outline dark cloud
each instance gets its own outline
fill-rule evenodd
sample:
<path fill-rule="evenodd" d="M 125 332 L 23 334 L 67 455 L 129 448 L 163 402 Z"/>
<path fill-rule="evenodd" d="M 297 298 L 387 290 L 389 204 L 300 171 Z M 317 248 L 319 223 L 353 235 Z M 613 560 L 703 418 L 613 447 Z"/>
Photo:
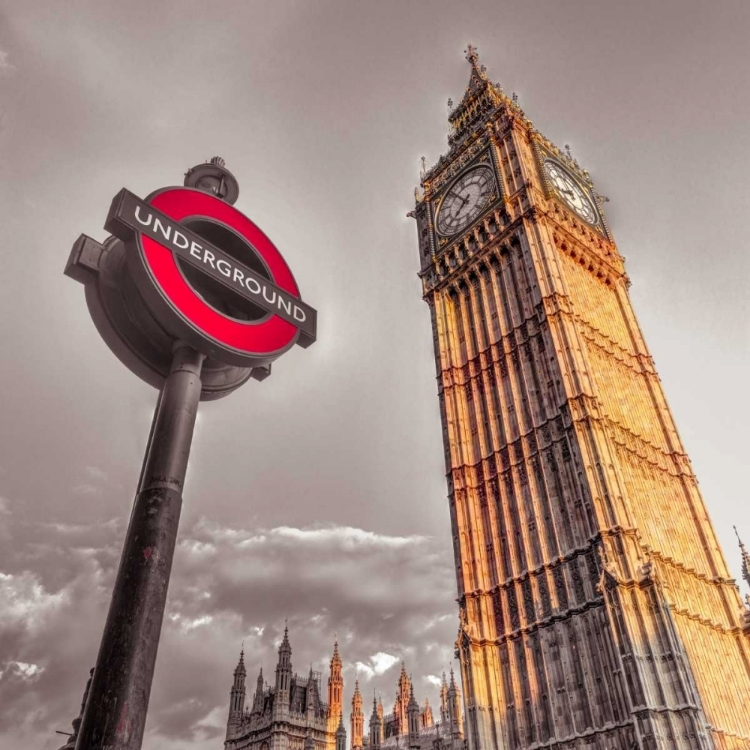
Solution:
<path fill-rule="evenodd" d="M 266 679 L 272 680 L 280 634 L 288 617 L 295 670 L 306 675 L 310 665 L 326 674 L 335 633 L 345 665 L 346 698 L 349 702 L 356 674 L 364 690 L 379 690 L 388 702 L 393 691 L 401 657 L 418 678 L 418 692 L 435 700 L 435 686 L 419 678 L 439 672 L 448 661 L 457 623 L 453 601 L 452 564 L 444 544 L 423 535 L 389 536 L 350 527 L 323 525 L 305 528 L 233 529 L 201 519 L 184 532 L 177 551 L 149 715 L 148 742 L 160 747 L 169 740 L 206 748 L 224 733 L 231 675 L 243 640 L 250 673 L 248 688 L 252 692 L 258 667 L 264 665 Z M 98 525 L 35 524 L 22 530 L 34 552 L 33 573 L 27 569 L 0 575 L 0 654 L 0 742 L 8 741 L 22 726 L 38 742 L 71 719 L 89 667 L 93 663 L 115 573 L 119 538 L 124 531 L 121 519 Z M 40 543 L 52 532 L 58 543 Z"/>

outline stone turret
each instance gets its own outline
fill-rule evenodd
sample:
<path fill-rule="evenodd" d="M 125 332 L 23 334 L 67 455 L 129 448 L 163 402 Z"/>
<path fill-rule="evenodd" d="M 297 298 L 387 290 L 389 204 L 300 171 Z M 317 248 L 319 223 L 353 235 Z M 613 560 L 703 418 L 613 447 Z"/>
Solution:
<path fill-rule="evenodd" d="M 444 723 L 449 721 L 448 702 L 448 686 L 445 671 L 442 674 L 442 682 L 440 692 L 440 721 Z"/>
<path fill-rule="evenodd" d="M 335 639 L 333 653 L 330 662 L 330 675 L 328 681 L 328 731 L 332 733 L 337 731 L 343 711 L 343 692 L 342 661 L 339 654 L 338 647 L 338 641 Z"/>
<path fill-rule="evenodd" d="M 397 720 L 399 734 L 406 734 L 408 731 L 408 723 L 407 708 L 410 699 L 411 685 L 410 679 L 406 672 L 405 663 L 402 661 L 400 674 L 397 687 L 396 701 L 394 707 L 394 713 Z"/>
<path fill-rule="evenodd" d="M 312 722 L 315 718 L 320 704 L 314 672 L 311 663 L 309 672 L 306 695 L 306 712 L 308 717 L 308 721 Z"/>
<path fill-rule="evenodd" d="M 420 746 L 419 736 L 420 728 L 420 708 L 415 698 L 413 688 L 413 684 L 410 684 L 410 696 L 407 706 L 408 728 L 408 736 L 409 748 L 413 750 L 418 750 Z"/>
<path fill-rule="evenodd" d="M 227 728 L 227 739 L 231 736 L 240 728 L 244 712 L 246 693 L 245 685 L 246 673 L 246 669 L 244 663 L 244 647 L 241 651 L 239 661 L 234 671 L 234 676 L 233 685 L 230 692 L 230 704 Z"/>
<path fill-rule="evenodd" d="M 351 746 L 352 750 L 359 750 L 363 747 L 364 724 L 363 701 L 359 688 L 358 680 L 356 680 L 354 694 L 352 700 L 351 727 Z"/>
<path fill-rule="evenodd" d="M 338 727 L 336 731 L 336 750 L 346 750 L 346 739 L 347 737 L 345 728 L 343 724 L 343 715 L 339 714 L 339 723 Z"/>
<path fill-rule="evenodd" d="M 370 720 L 369 728 L 370 738 L 370 742 L 369 746 L 370 750 L 380 750 L 382 738 L 382 703 L 379 708 L 376 698 L 373 698 L 373 711 Z"/>
<path fill-rule="evenodd" d="M 384 707 L 383 709 L 382 697 L 378 697 L 377 707 L 377 711 L 380 723 L 380 740 L 381 744 L 384 742 L 385 736 Z"/>
<path fill-rule="evenodd" d="M 750 554 L 747 550 L 740 537 L 736 527 L 733 527 L 737 536 L 740 549 L 742 566 L 741 571 L 742 577 L 750 588 Z"/>
<path fill-rule="evenodd" d="M 273 709 L 274 719 L 280 719 L 288 715 L 289 711 L 291 681 L 292 679 L 292 668 L 291 657 L 292 651 L 288 635 L 288 627 L 285 625 L 284 635 L 278 653 L 278 660 L 276 669 L 275 690 Z"/>
<path fill-rule="evenodd" d="M 259 714 L 263 712 L 264 698 L 264 683 L 262 667 L 261 665 L 256 683 L 256 690 L 254 696 L 252 708 L 252 713 Z"/>
<path fill-rule="evenodd" d="M 461 698 L 460 691 L 455 681 L 453 670 L 451 667 L 450 674 L 450 683 L 447 694 L 448 701 L 448 714 L 451 730 L 451 736 L 453 740 L 459 740 L 463 738 L 463 724 L 461 708 Z"/>

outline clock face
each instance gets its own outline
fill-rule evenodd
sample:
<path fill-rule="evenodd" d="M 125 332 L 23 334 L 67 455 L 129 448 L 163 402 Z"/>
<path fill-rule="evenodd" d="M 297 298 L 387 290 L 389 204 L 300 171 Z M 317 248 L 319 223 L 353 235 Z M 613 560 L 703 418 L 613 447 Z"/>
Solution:
<path fill-rule="evenodd" d="M 592 202 L 573 177 L 556 162 L 549 160 L 544 164 L 547 177 L 565 203 L 584 220 L 593 225 L 597 223 L 597 214 Z"/>
<path fill-rule="evenodd" d="M 440 234 L 448 236 L 453 235 L 465 228 L 476 219 L 489 202 L 495 185 L 494 179 L 491 169 L 487 167 L 480 167 L 467 172 L 455 182 L 444 198 L 440 207 L 437 220 L 437 229 Z"/>

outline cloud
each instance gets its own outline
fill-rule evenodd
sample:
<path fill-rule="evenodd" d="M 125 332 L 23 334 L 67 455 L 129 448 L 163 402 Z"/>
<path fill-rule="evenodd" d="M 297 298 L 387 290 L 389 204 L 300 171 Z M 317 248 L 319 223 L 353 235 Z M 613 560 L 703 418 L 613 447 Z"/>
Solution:
<path fill-rule="evenodd" d="M 4 667 L 0 667 L 0 679 L 7 678 L 18 677 L 23 681 L 32 681 L 38 678 L 44 672 L 44 668 L 36 664 L 32 664 L 18 661 L 7 661 Z"/>
<path fill-rule="evenodd" d="M 72 490 L 74 494 L 85 496 L 95 496 L 102 493 L 108 480 L 108 474 L 98 467 L 87 465 L 84 469 L 85 478 L 74 486 Z"/>
<path fill-rule="evenodd" d="M 399 661 L 398 657 L 383 652 L 379 652 L 370 657 L 369 663 L 357 662 L 356 667 L 357 671 L 363 673 L 368 680 L 376 675 L 380 675 L 384 673 Z"/>
<path fill-rule="evenodd" d="M 10 75 L 11 73 L 15 71 L 15 66 L 9 63 L 9 56 L 7 52 L 0 49 L 0 76 Z"/>
<path fill-rule="evenodd" d="M 91 479 L 100 482 L 105 482 L 108 478 L 108 474 L 101 469 L 95 466 L 86 466 L 85 469 L 86 472 Z"/>
<path fill-rule="evenodd" d="M 0 611 L 0 631 L 14 629 L 23 629 L 31 632 L 38 631 L 50 617 L 66 603 L 66 592 L 60 592 L 53 594 L 45 590 L 35 575 L 26 571 L 18 575 L 0 573 L 0 602 L 4 603 Z"/>
<path fill-rule="evenodd" d="M 396 688 L 395 666 L 404 657 L 423 698 L 435 699 L 434 683 L 420 677 L 440 670 L 449 659 L 456 628 L 452 564 L 443 546 L 428 536 L 379 534 L 366 529 L 330 524 L 245 528 L 220 525 L 202 518 L 182 531 L 176 551 L 143 749 L 192 747 L 207 750 L 223 740 L 232 674 L 243 640 L 248 671 L 248 700 L 252 697 L 257 671 L 262 664 L 266 680 L 272 681 L 284 622 L 288 618 L 294 669 L 305 675 L 311 665 L 323 674 L 323 693 L 335 632 L 344 664 L 346 716 L 356 674 L 384 696 L 385 703 Z M 0 652 L 7 661 L 0 664 L 0 748 L 9 742 L 40 746 L 74 718 L 90 667 L 94 664 L 125 531 L 123 518 L 92 524 L 37 523 L 23 529 L 29 558 L 0 557 Z M 12 532 L 17 536 L 22 526 L 18 521 Z"/>
<path fill-rule="evenodd" d="M 440 688 L 442 684 L 442 676 L 432 675 L 434 674 L 424 675 L 424 679 L 432 685 L 438 688 Z"/>

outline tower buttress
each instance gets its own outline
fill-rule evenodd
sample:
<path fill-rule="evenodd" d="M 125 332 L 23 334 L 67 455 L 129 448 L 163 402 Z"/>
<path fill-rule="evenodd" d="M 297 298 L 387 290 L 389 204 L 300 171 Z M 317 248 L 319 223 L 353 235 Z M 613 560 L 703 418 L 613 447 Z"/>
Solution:
<path fill-rule="evenodd" d="M 398 723 L 398 735 L 405 734 L 408 732 L 408 722 L 407 709 L 410 698 L 410 692 L 411 684 L 410 679 L 406 672 L 405 663 L 402 661 L 401 671 L 398 682 L 396 699 L 394 709 L 394 713 Z"/>
<path fill-rule="evenodd" d="M 374 696 L 373 701 L 373 711 L 370 718 L 369 727 L 370 739 L 369 750 L 380 750 L 382 739 L 382 704 L 379 708 L 378 702 Z"/>
<path fill-rule="evenodd" d="M 328 681 L 328 729 L 331 734 L 336 732 L 342 715 L 343 703 L 343 690 L 342 663 L 338 649 L 338 642 L 336 638 L 334 644 L 334 648 L 330 664 L 330 673 Z"/>
<path fill-rule="evenodd" d="M 358 680 L 356 680 L 354 694 L 352 698 L 351 729 L 351 746 L 352 750 L 356 750 L 362 748 L 363 744 L 364 722 L 363 704 L 362 697 L 359 688 Z"/>
<path fill-rule="evenodd" d="M 413 689 L 413 685 L 410 681 L 410 695 L 407 707 L 408 729 L 408 740 L 410 750 L 418 750 L 420 746 L 419 736 L 420 728 L 419 724 L 420 712 L 420 708 L 415 698 Z"/>
<path fill-rule="evenodd" d="M 454 740 L 458 740 L 463 739 L 463 722 L 461 708 L 461 698 L 460 691 L 455 681 L 453 670 L 451 667 L 450 676 L 450 683 L 447 694 L 448 711 L 448 715 L 451 731 L 451 735 Z"/>
<path fill-rule="evenodd" d="M 442 674 L 442 682 L 440 692 L 440 721 L 444 723 L 449 721 L 448 702 L 448 686 L 445 671 Z"/>
<path fill-rule="evenodd" d="M 311 663 L 308 680 L 306 695 L 307 704 L 306 705 L 306 711 L 309 721 L 314 720 L 319 704 L 319 697 L 317 693 L 317 685 L 315 681 L 313 669 Z"/>
<path fill-rule="evenodd" d="M 343 724 L 343 717 L 340 713 L 339 718 L 339 723 L 338 727 L 336 731 L 336 750 L 346 750 L 346 739 L 347 737 L 345 728 Z"/>
<path fill-rule="evenodd" d="M 237 666 L 234 671 L 234 676 L 233 685 L 230 692 L 230 705 L 227 726 L 227 740 L 240 728 L 242 721 L 244 712 L 246 692 L 245 686 L 246 670 L 244 663 L 244 647 L 241 652 Z"/>
<path fill-rule="evenodd" d="M 288 627 L 285 625 L 284 635 L 278 653 L 278 660 L 276 669 L 275 690 L 273 709 L 274 716 L 278 717 L 289 712 L 290 692 L 292 673 L 291 655 L 292 651 L 288 636 Z"/>
<path fill-rule="evenodd" d="M 380 735 L 380 743 L 382 744 L 385 739 L 385 733 L 384 710 L 382 700 L 382 696 L 379 696 L 377 703 L 377 711 L 379 719 Z"/>
<path fill-rule="evenodd" d="M 741 569 L 742 577 L 750 588 L 750 554 L 743 543 L 735 525 L 734 530 L 737 536 L 741 554 L 742 567 Z"/>
<path fill-rule="evenodd" d="M 264 684 L 262 667 L 261 665 L 256 683 L 256 690 L 254 696 L 252 710 L 253 713 L 262 713 L 263 707 Z"/>

